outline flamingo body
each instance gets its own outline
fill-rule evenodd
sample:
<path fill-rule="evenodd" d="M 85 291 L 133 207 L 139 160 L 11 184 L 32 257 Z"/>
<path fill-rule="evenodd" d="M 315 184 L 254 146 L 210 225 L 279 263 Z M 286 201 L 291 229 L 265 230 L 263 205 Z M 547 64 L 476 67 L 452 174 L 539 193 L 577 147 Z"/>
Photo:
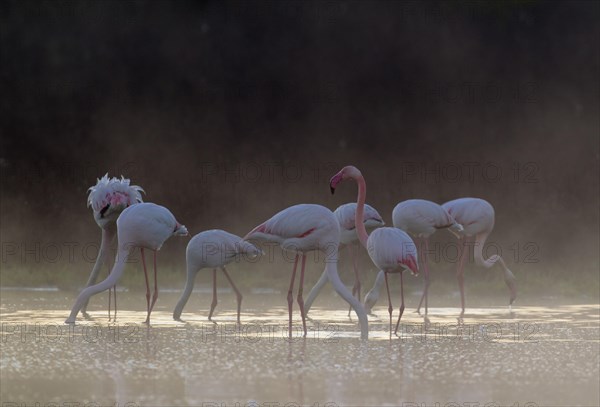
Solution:
<path fill-rule="evenodd" d="M 236 293 L 238 300 L 238 322 L 240 322 L 240 309 L 242 297 L 241 294 L 234 285 L 225 268 L 226 265 L 239 258 L 241 254 L 246 255 L 250 258 L 255 258 L 263 252 L 252 244 L 244 240 L 240 237 L 222 230 L 215 229 L 202 232 L 194 236 L 188 244 L 186 251 L 187 278 L 184 290 L 180 299 L 177 304 L 173 314 L 174 320 L 180 320 L 182 311 L 188 300 L 193 290 L 194 282 L 196 276 L 199 270 L 206 268 L 213 268 L 213 302 L 209 316 L 210 321 L 217 302 L 216 293 L 216 268 L 221 268 Z"/>
<path fill-rule="evenodd" d="M 139 247 L 141 249 L 147 288 L 148 313 L 146 322 L 149 323 L 150 313 L 158 295 L 156 265 L 156 253 L 170 236 L 177 235 L 188 235 L 186 227 L 178 223 L 170 211 L 164 207 L 151 203 L 140 203 L 126 208 L 121 214 L 117 221 L 118 251 L 116 262 L 109 276 L 103 281 L 95 285 L 85 288 L 78 297 L 73 307 L 70 315 L 65 322 L 74 323 L 78 313 L 91 296 L 110 288 L 114 286 L 123 274 L 127 260 L 134 248 Z M 150 293 L 143 251 L 148 248 L 154 252 L 154 274 L 155 280 L 154 295 L 150 306 Z"/>
<path fill-rule="evenodd" d="M 340 243 L 347 244 L 358 242 L 358 236 L 356 232 L 355 222 L 356 202 L 340 205 L 334 212 L 340 226 Z M 377 210 L 375 210 L 372 206 L 365 204 L 364 214 L 363 217 L 365 228 L 368 230 L 383 226 L 385 224 Z"/>
<path fill-rule="evenodd" d="M 399 203 L 395 207 L 392 213 L 393 223 L 394 227 L 398 228 L 403 230 L 413 237 L 424 238 L 428 238 L 435 233 L 438 229 L 453 228 L 460 232 L 462 228 L 448 212 L 443 207 L 436 203 L 421 199 L 411 199 Z"/>
<path fill-rule="evenodd" d="M 361 329 L 361 338 L 368 339 L 368 320 L 362 304 L 356 300 L 340 280 L 337 271 L 338 250 L 340 238 L 340 228 L 337 218 L 328 208 L 314 204 L 297 204 L 281 211 L 268 220 L 259 225 L 246 235 L 244 240 L 251 240 L 278 242 L 282 249 L 296 253 L 295 261 L 288 293 L 289 335 L 292 336 L 292 306 L 293 298 L 292 293 L 298 259 L 302 258 L 301 272 L 297 298 L 303 322 L 304 336 L 307 334 L 303 295 L 304 271 L 306 258 L 305 253 L 309 251 L 316 250 L 324 252 L 325 256 L 327 278 L 331 281 L 337 293 L 353 307 L 359 318 Z"/>

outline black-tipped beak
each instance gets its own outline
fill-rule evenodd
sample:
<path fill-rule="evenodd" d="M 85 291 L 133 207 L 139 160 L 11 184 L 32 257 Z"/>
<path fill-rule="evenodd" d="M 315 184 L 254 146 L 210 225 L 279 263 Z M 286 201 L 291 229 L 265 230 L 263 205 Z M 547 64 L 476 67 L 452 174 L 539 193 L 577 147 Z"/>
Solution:
<path fill-rule="evenodd" d="M 330 185 L 331 194 L 333 195 L 335 192 L 335 188 L 331 186 Z"/>
<path fill-rule="evenodd" d="M 103 208 L 101 209 L 100 214 L 100 218 L 103 218 L 105 213 L 106 213 L 106 211 L 110 208 L 110 204 L 108 204 Z"/>

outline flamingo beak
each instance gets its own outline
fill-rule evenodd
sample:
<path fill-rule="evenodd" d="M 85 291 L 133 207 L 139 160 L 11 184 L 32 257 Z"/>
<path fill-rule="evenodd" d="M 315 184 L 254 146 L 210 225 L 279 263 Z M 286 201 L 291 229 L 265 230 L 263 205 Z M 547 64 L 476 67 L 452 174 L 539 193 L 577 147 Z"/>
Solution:
<path fill-rule="evenodd" d="M 335 190 L 335 189 L 339 183 L 343 180 L 343 176 L 341 171 L 336 174 L 330 179 L 330 189 L 332 194 L 334 194 Z"/>

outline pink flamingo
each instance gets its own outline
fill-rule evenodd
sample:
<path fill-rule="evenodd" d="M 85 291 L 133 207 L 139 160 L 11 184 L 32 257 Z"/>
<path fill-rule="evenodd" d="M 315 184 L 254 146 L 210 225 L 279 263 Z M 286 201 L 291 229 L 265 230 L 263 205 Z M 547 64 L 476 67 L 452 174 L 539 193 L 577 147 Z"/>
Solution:
<path fill-rule="evenodd" d="M 410 237 L 402 230 L 391 227 L 384 227 L 376 229 L 369 236 L 362 220 L 364 216 L 364 208 L 366 196 L 366 183 L 360 171 L 355 166 L 346 166 L 331 178 L 330 187 L 333 194 L 338 184 L 347 179 L 354 179 L 358 185 L 358 195 L 355 219 L 355 224 L 360 242 L 367 250 L 372 261 L 384 274 L 388 299 L 388 310 L 390 318 L 390 336 L 391 332 L 393 309 L 389 290 L 388 273 L 400 273 L 401 289 L 401 303 L 399 315 L 395 330 L 396 334 L 404 309 L 403 281 L 402 276 L 404 270 L 408 270 L 414 275 L 418 275 L 418 264 L 416 246 Z"/>
<path fill-rule="evenodd" d="M 487 260 L 483 258 L 483 247 L 487 238 L 494 228 L 495 216 L 494 210 L 491 204 L 483 199 L 475 198 L 461 198 L 444 203 L 442 206 L 454 219 L 464 227 L 463 235 L 459 240 L 462 246 L 459 258 L 457 270 L 457 276 L 461 297 L 461 306 L 462 310 L 460 316 L 464 315 L 465 309 L 464 280 L 464 265 L 466 257 L 465 255 L 468 250 L 467 244 L 474 239 L 474 258 L 477 265 L 490 269 L 494 264 L 499 263 L 504 273 L 504 279 L 510 293 L 509 302 L 509 309 L 516 298 L 516 278 L 506 265 L 503 259 L 498 255 L 493 255 Z"/>
<path fill-rule="evenodd" d="M 359 272 L 357 266 L 357 261 L 358 237 L 355 226 L 355 220 L 356 202 L 340 205 L 334 212 L 340 226 L 340 243 L 346 246 L 350 255 L 352 261 L 355 278 L 352 294 L 356 296 L 359 302 L 361 299 L 361 286 Z M 366 230 L 371 230 L 384 225 L 382 218 L 378 212 L 374 208 L 365 203 L 364 218 L 364 222 Z M 305 312 L 308 313 L 314 301 L 327 281 L 327 274 L 325 269 L 319 280 L 311 290 L 305 302 Z M 349 316 L 352 308 L 350 306 L 349 311 Z"/>
<path fill-rule="evenodd" d="M 415 239 L 419 247 L 418 251 L 420 256 L 420 260 L 424 271 L 424 290 L 417 309 L 418 313 L 424 300 L 425 302 L 425 316 L 428 312 L 428 290 L 430 282 L 427 255 L 429 251 L 429 237 L 439 229 L 447 229 L 459 238 L 463 230 L 463 226 L 456 222 L 450 214 L 440 205 L 430 201 L 419 199 L 411 199 L 399 203 L 394 209 L 392 215 L 394 227 L 402 229 Z"/>
<path fill-rule="evenodd" d="M 188 234 L 186 227 L 178 223 L 170 211 L 164 207 L 151 203 L 140 203 L 126 208 L 121 214 L 117 220 L 118 251 L 115 264 L 110 274 L 104 281 L 83 290 L 77 298 L 70 315 L 64 323 L 75 323 L 76 316 L 85 303 L 91 296 L 114 286 L 122 275 L 128 258 L 136 247 L 140 247 L 146 283 L 147 315 L 146 323 L 150 324 L 150 314 L 158 296 L 156 257 L 156 253 L 170 236 L 177 235 L 184 236 Z M 144 248 L 154 251 L 154 291 L 151 303 L 149 284 L 144 255 Z"/>
<path fill-rule="evenodd" d="M 141 192 L 145 192 L 142 188 L 136 185 L 130 185 L 130 180 L 123 177 L 119 179 L 115 177 L 109 178 L 107 173 L 102 178 L 98 179 L 96 185 L 89 188 L 89 193 L 87 201 L 87 205 L 92 208 L 94 219 L 102 231 L 101 244 L 96 261 L 86 284 L 86 288 L 95 284 L 99 273 L 103 265 L 108 259 L 109 247 L 111 242 L 116 234 L 116 221 L 118 217 L 124 209 L 131 205 L 143 202 Z M 87 312 L 88 300 L 83 305 L 81 312 L 85 318 L 91 318 Z M 115 320 L 117 311 L 116 286 L 114 288 L 115 314 Z M 109 303 L 108 312 L 110 321 L 111 297 L 111 291 L 109 288 Z"/>
<path fill-rule="evenodd" d="M 217 291 L 216 282 L 217 268 L 221 269 L 236 294 L 237 300 L 237 322 L 240 323 L 240 318 L 242 295 L 233 282 L 226 269 L 225 265 L 239 258 L 243 255 L 254 258 L 260 255 L 262 251 L 252 244 L 235 235 L 222 230 L 208 230 L 195 235 L 188 244 L 186 251 L 187 279 L 183 293 L 175 308 L 173 315 L 174 320 L 181 321 L 181 314 L 192 292 L 196 275 L 201 268 L 213 268 L 213 298 L 208 318 L 211 322 L 214 310 L 217 304 Z"/>
<path fill-rule="evenodd" d="M 299 285 L 297 295 L 297 300 L 301 314 L 305 338 L 307 334 L 303 295 L 304 274 L 307 251 L 318 250 L 325 254 L 326 269 L 327 277 L 339 295 L 351 305 L 358 315 L 361 328 L 361 339 L 368 339 L 368 320 L 362 304 L 354 297 L 341 281 L 337 272 L 338 251 L 340 235 L 340 227 L 334 214 L 328 209 L 320 205 L 310 204 L 299 204 L 283 210 L 255 228 L 245 236 L 244 240 L 254 239 L 254 240 L 275 242 L 279 244 L 282 249 L 296 253 L 287 299 L 288 303 L 289 323 L 289 336 L 292 337 L 292 318 L 293 288 L 298 261 L 301 256 L 302 261 Z"/>

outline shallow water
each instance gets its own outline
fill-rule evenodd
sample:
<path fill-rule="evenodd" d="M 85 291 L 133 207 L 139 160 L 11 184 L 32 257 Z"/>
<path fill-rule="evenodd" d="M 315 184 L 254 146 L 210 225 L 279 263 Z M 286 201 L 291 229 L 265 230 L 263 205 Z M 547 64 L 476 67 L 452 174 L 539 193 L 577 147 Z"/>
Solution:
<path fill-rule="evenodd" d="M 4 404 L 96 403 L 100 405 L 138 405 L 251 406 L 303 405 L 358 406 L 469 406 L 499 405 L 522 406 L 600 406 L 599 386 L 600 340 L 599 305 L 521 306 L 509 313 L 506 308 L 469 308 L 462 321 L 457 320 L 458 308 L 430 308 L 429 323 L 409 308 L 404 314 L 399 335 L 390 337 L 386 306 L 376 307 L 370 319 L 370 341 L 360 341 L 356 318 L 347 318 L 347 309 L 327 305 L 311 309 L 308 339 L 300 338 L 301 321 L 295 304 L 293 341 L 287 339 L 287 310 L 283 294 L 251 295 L 244 299 L 241 328 L 235 325 L 235 298 L 226 292 L 220 293 L 214 325 L 206 320 L 208 300 L 191 300 L 184 312 L 185 323 L 172 321 L 171 310 L 177 299 L 177 293 L 162 293 L 149 328 L 143 324 L 145 317 L 143 293 L 119 293 L 120 309 L 116 323 L 108 322 L 103 295 L 92 301 L 90 322 L 79 318 L 75 327 L 63 324 L 74 298 L 72 293 L 2 291 L 2 310 L 1 399 Z"/>

